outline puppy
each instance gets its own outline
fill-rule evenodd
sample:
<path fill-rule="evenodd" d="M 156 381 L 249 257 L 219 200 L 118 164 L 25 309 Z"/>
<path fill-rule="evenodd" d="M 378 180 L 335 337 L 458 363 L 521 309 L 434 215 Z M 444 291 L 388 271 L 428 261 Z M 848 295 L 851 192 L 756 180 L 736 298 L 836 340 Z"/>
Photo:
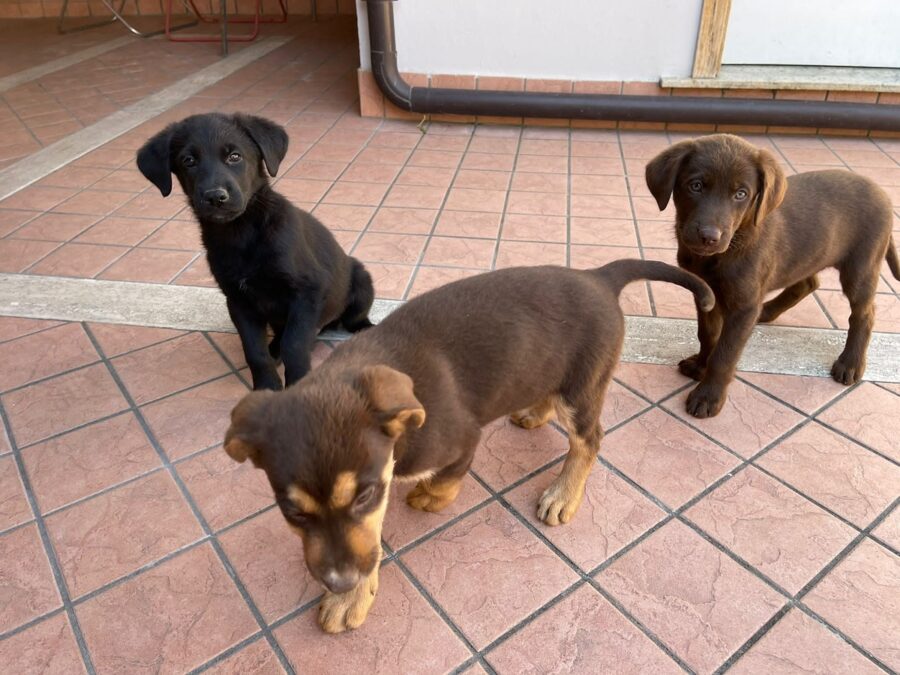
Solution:
<path fill-rule="evenodd" d="M 287 151 L 288 137 L 283 128 L 263 118 L 243 115 L 204 114 L 192 116 L 171 125 L 149 140 L 137 153 L 137 167 L 166 197 L 172 190 L 171 174 L 175 173 L 198 221 L 211 272 L 225 295 L 229 314 L 240 336 L 246 361 L 251 371 L 254 389 L 281 389 L 282 383 L 276 368 L 279 357 L 284 361 L 286 386 L 295 383 L 310 370 L 310 353 L 316 336 L 322 328 L 342 325 L 351 333 L 371 326 L 367 316 L 375 295 L 371 278 L 360 262 L 346 255 L 331 233 L 314 216 L 300 210 L 271 188 L 266 170 L 274 177 Z M 266 349 L 267 326 L 275 335 Z"/>
<path fill-rule="evenodd" d="M 377 591 L 381 531 L 391 478 L 417 481 L 407 496 L 408 505 L 424 511 L 440 511 L 455 499 L 479 441 L 481 426 L 510 413 L 514 423 L 529 429 L 545 424 L 555 415 L 569 434 L 569 451 L 560 475 L 541 496 L 536 514 L 548 526 L 568 522 L 576 512 L 603 435 L 599 421 L 603 400 L 622 346 L 625 326 L 617 295 L 627 283 L 640 279 L 668 280 L 691 290 L 701 308 L 708 309 L 715 303 L 711 290 L 696 276 L 658 261 L 621 260 L 596 270 L 582 271 L 552 266 L 505 269 L 461 280 L 421 295 L 394 311 L 380 324 L 339 346 L 318 369 L 285 393 L 257 392 L 248 395 L 234 408 L 224 450 L 239 463 L 248 459 L 266 472 L 283 515 L 302 538 L 309 572 L 328 589 L 320 606 L 319 621 L 325 631 L 338 632 L 362 624 Z"/>
<path fill-rule="evenodd" d="M 816 273 L 829 266 L 838 268 L 842 287 L 851 304 L 847 342 L 830 373 L 840 384 L 854 384 L 864 375 L 867 348 L 874 322 L 874 300 L 881 262 L 886 259 L 894 277 L 900 280 L 900 263 L 891 237 L 892 208 L 888 195 L 869 179 L 844 170 L 813 171 L 786 178 L 772 155 L 735 136 L 719 134 L 677 143 L 653 159 L 646 167 L 646 183 L 662 211 L 672 195 L 675 202 L 679 265 L 703 278 L 716 293 L 715 310 L 698 313 L 700 352 L 678 364 L 681 373 L 701 382 L 687 397 L 687 412 L 703 419 L 721 411 L 740 356 L 756 322 L 770 322 L 819 287 Z M 767 292 L 784 288 L 780 294 L 764 303 Z"/>

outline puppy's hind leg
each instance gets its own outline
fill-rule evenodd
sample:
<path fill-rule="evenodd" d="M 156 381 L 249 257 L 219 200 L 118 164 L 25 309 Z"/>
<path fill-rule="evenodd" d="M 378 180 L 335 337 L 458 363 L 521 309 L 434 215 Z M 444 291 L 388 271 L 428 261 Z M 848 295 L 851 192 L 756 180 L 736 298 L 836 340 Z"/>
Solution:
<path fill-rule="evenodd" d="M 555 402 L 555 398 L 549 398 L 541 402 L 528 408 L 518 411 L 509 416 L 512 423 L 525 429 L 532 429 L 540 427 L 552 420 L 556 411 Z"/>
<path fill-rule="evenodd" d="M 819 288 L 819 280 L 815 274 L 786 288 L 774 298 L 764 303 L 758 321 L 760 323 L 767 323 L 773 321 L 785 311 L 795 306 L 808 295 Z"/>
<path fill-rule="evenodd" d="M 846 268 L 841 270 L 841 282 L 844 293 L 849 299 L 851 309 L 847 339 L 844 350 L 832 366 L 831 373 L 834 380 L 845 385 L 854 384 L 862 378 L 866 365 L 866 352 L 874 324 L 874 301 L 878 280 L 878 265 L 871 265 L 869 269 L 875 269 L 874 273 L 866 272 L 866 276 L 861 278 Z"/>
<path fill-rule="evenodd" d="M 462 482 L 471 464 L 481 431 L 475 426 L 467 440 L 466 449 L 463 453 L 461 459 L 430 477 L 420 480 L 412 490 L 407 494 L 406 500 L 409 507 L 428 512 L 436 512 L 442 510 L 454 501 L 460 492 Z"/>
<path fill-rule="evenodd" d="M 374 300 L 374 287 L 370 274 L 358 260 L 352 259 L 351 285 L 348 295 L 346 308 L 339 319 L 348 332 L 354 333 L 373 326 L 368 315 Z"/>

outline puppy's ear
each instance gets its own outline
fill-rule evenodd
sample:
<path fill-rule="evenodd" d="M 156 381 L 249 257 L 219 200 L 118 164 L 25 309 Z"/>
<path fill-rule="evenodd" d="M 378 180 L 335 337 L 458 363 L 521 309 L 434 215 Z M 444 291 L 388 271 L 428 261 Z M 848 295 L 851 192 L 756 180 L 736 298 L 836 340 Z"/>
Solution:
<path fill-rule="evenodd" d="M 268 406 L 274 393 L 270 391 L 255 391 L 245 396 L 235 407 L 231 413 L 231 424 L 225 435 L 224 449 L 231 458 L 240 463 L 250 459 L 256 467 L 260 467 L 260 441 L 265 429 L 265 420 Z"/>
<path fill-rule="evenodd" d="M 645 177 L 648 188 L 658 204 L 660 211 L 664 211 L 674 190 L 676 178 L 682 163 L 694 149 L 694 141 L 682 141 L 672 146 L 655 157 L 647 165 L 645 171 Z"/>
<path fill-rule="evenodd" d="M 170 126 L 157 134 L 145 143 L 137 153 L 137 165 L 142 174 L 159 189 L 163 197 L 167 197 L 171 193 L 172 187 L 170 156 L 170 146 L 174 129 Z"/>
<path fill-rule="evenodd" d="M 358 378 L 357 383 L 367 400 L 383 433 L 393 439 L 397 439 L 410 427 L 420 428 L 425 422 L 426 414 L 422 405 L 414 395 L 412 379 L 407 375 L 383 365 L 364 367 Z"/>
<path fill-rule="evenodd" d="M 266 167 L 271 176 L 276 176 L 281 162 L 287 153 L 289 139 L 286 131 L 280 126 L 269 120 L 255 116 L 236 114 L 235 119 L 238 124 L 251 138 L 260 150 Z"/>
<path fill-rule="evenodd" d="M 759 191 L 757 197 L 756 212 L 754 222 L 758 227 L 766 217 L 780 205 L 784 198 L 786 190 L 787 182 L 783 171 L 771 153 L 760 148 L 757 157 L 757 163 L 759 174 Z"/>

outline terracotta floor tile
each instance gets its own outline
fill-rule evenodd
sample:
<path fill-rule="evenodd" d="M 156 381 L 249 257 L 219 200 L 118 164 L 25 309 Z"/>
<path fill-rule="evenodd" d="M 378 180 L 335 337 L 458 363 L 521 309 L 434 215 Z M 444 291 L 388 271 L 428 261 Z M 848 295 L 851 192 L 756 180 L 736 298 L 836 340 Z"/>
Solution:
<path fill-rule="evenodd" d="M 134 416 L 126 413 L 32 446 L 21 452 L 39 507 L 45 513 L 117 483 L 139 475 L 161 465 L 159 458 Z"/>
<path fill-rule="evenodd" d="M 249 462 L 239 464 L 230 458 L 221 447 L 216 447 L 177 465 L 177 470 L 211 528 L 218 530 L 269 505 L 274 503 L 273 493 L 264 471 L 258 470 Z"/>
<path fill-rule="evenodd" d="M 132 250 L 103 272 L 98 278 L 119 281 L 130 281 L 156 283 L 168 283 L 184 269 L 196 257 L 196 252 L 190 251 L 181 251 L 137 248 Z"/>
<path fill-rule="evenodd" d="M 31 520 L 32 516 L 31 509 L 25 495 L 24 488 L 20 478 L 15 459 L 11 456 L 0 457 L 0 531 Z"/>
<path fill-rule="evenodd" d="M 555 216 L 515 213 L 507 213 L 504 218 L 502 233 L 502 238 L 512 240 L 524 240 L 567 243 L 567 225 L 565 216 Z"/>
<path fill-rule="evenodd" d="M 443 237 L 435 236 L 430 239 L 422 262 L 431 265 L 449 265 L 459 267 L 478 268 L 486 270 L 490 269 L 494 254 L 495 244 L 494 240 L 456 237 Z"/>
<path fill-rule="evenodd" d="M 365 266 L 373 278 L 376 298 L 395 300 L 403 299 L 414 269 L 414 265 L 406 265 L 366 262 Z"/>
<path fill-rule="evenodd" d="M 661 400 L 672 393 L 680 387 L 692 381 L 682 376 L 674 366 L 620 362 L 615 371 L 614 377 L 654 402 Z"/>
<path fill-rule="evenodd" d="M 337 181 L 331 188 L 323 199 L 324 203 L 377 206 L 381 203 L 387 190 L 388 186 L 382 183 L 352 182 Z"/>
<path fill-rule="evenodd" d="M 0 568 L 0 631 L 6 632 L 30 620 L 61 606 L 61 600 L 36 525 L 31 524 L 0 536 L 0 550 L 3 556 L 3 564 Z"/>
<path fill-rule="evenodd" d="M 633 221 L 624 219 L 573 218 L 569 219 L 569 233 L 570 241 L 574 244 L 586 244 L 612 246 L 637 247 L 637 241 Z"/>
<path fill-rule="evenodd" d="M 675 235 L 674 227 L 671 222 L 662 220 L 639 220 L 637 225 L 641 240 L 641 244 L 648 247 L 667 248 L 677 248 L 677 241 Z"/>
<path fill-rule="evenodd" d="M 239 336 L 235 333 L 227 333 L 209 332 L 208 335 L 217 346 L 224 352 L 227 359 L 237 368 L 241 368 L 246 367 L 241 341 Z"/>
<path fill-rule="evenodd" d="M 565 244 L 547 243 L 540 243 L 509 241 L 504 240 L 499 243 L 496 264 L 496 269 L 518 266 L 527 266 L 539 264 L 550 264 L 565 265 Z"/>
<path fill-rule="evenodd" d="M 171 329 L 113 324 L 90 323 L 89 327 L 104 353 L 109 359 L 125 352 L 131 351 L 155 344 L 184 334 L 184 331 Z"/>
<path fill-rule="evenodd" d="M 51 187 L 33 185 L 23 189 L 8 197 L 0 202 L 0 208 L 7 209 L 20 209 L 45 211 L 70 198 L 77 191 L 73 188 Z"/>
<path fill-rule="evenodd" d="M 432 267 L 423 265 L 418 267 L 415 278 L 409 292 L 408 299 L 412 298 L 425 292 L 454 281 L 476 275 L 484 272 L 484 270 L 474 269 L 439 267 Z"/>
<path fill-rule="evenodd" d="M 137 569 L 203 536 L 203 532 L 171 477 L 165 472 L 158 472 L 46 517 L 46 524 L 71 594 L 78 597 Z"/>
<path fill-rule="evenodd" d="M 479 237 L 492 239 L 496 238 L 500 228 L 501 213 L 486 213 L 451 211 L 442 211 L 438 219 L 434 234 L 439 235 Z"/>
<path fill-rule="evenodd" d="M 133 217 L 159 219 L 167 219 L 174 216 L 186 208 L 186 199 L 179 194 L 171 195 L 170 199 L 165 199 L 154 189 L 150 189 L 117 208 L 113 213 L 118 217 Z"/>
<path fill-rule="evenodd" d="M 26 630 L 0 642 L 0 662 L 8 664 L 4 667 L 15 673 L 49 673 L 72 674 L 85 672 L 83 662 L 67 619 L 65 613 L 59 613 L 54 616 Z"/>
<path fill-rule="evenodd" d="M 0 237 L 4 237 L 11 233 L 24 224 L 41 215 L 42 211 L 22 210 L 0 210 Z"/>
<path fill-rule="evenodd" d="M 1 239 L 0 244 L 0 272 L 11 273 L 21 272 L 32 265 L 58 247 L 58 243 L 54 242 L 8 239 Z"/>
<path fill-rule="evenodd" d="M 45 213 L 17 230 L 12 236 L 16 238 L 63 242 L 71 239 L 77 236 L 93 224 L 98 218 L 94 216 L 54 213 Z"/>
<path fill-rule="evenodd" d="M 134 198 L 136 193 L 130 192 L 115 192 L 87 189 L 58 204 L 53 210 L 60 213 L 83 214 L 98 216 L 108 215 Z M 50 209 L 49 204 L 44 207 Z"/>
<path fill-rule="evenodd" d="M 448 672 L 468 658 L 470 653 L 410 583 L 395 564 L 381 568 L 378 594 L 365 622 L 359 629 L 326 637 L 317 623 L 315 609 L 309 610 L 276 630 L 275 636 L 298 673 L 313 670 L 318 673 L 381 672 L 425 673 Z"/>
<path fill-rule="evenodd" d="M 229 423 L 231 410 L 248 391 L 236 376 L 228 376 L 143 407 L 142 412 L 153 434 L 170 459 L 175 459 L 222 442 Z"/>
<path fill-rule="evenodd" d="M 412 264 L 416 263 L 427 241 L 424 236 L 403 234 L 390 234 L 367 232 L 360 239 L 352 255 L 365 262 L 371 261 L 376 262 Z"/>
<path fill-rule="evenodd" d="M 439 168 L 456 168 L 459 164 L 462 154 L 460 152 L 418 149 L 409 156 L 408 166 L 416 167 Z"/>
<path fill-rule="evenodd" d="M 740 675 L 753 675 L 757 673 L 826 673 L 839 672 L 875 675 L 883 671 L 822 625 L 798 610 L 792 609 L 728 671 Z"/>
<path fill-rule="evenodd" d="M 342 162 L 325 162 L 301 159 L 284 174 L 284 178 L 300 178 L 321 181 L 332 181 L 337 179 L 346 168 L 346 164 Z"/>
<path fill-rule="evenodd" d="M 371 219 L 376 209 L 369 206 L 353 206 L 329 204 L 321 204 L 314 209 L 313 214 L 330 229 L 358 231 L 364 229 Z"/>
<path fill-rule="evenodd" d="M 270 622 L 322 595 L 323 589 L 310 575 L 305 564 L 302 543 L 299 536 L 290 529 L 277 506 L 245 522 L 219 536 L 224 551 L 263 616 Z"/>
<path fill-rule="evenodd" d="M 104 365 L 98 364 L 3 395 L 3 403 L 7 412 L 15 439 L 21 447 L 94 420 L 127 409 L 127 403 Z"/>
<path fill-rule="evenodd" d="M 583 586 L 543 614 L 488 655 L 486 660 L 500 673 L 680 673 L 681 669 L 658 647 L 591 587 Z"/>
<path fill-rule="evenodd" d="M 489 643 L 556 595 L 578 578 L 573 571 L 498 504 L 493 504 L 466 518 L 404 556 L 405 562 L 423 585 L 473 643 L 480 648 Z"/>
<path fill-rule="evenodd" d="M 565 436 L 550 425 L 531 430 L 525 430 L 502 418 L 482 428 L 481 441 L 474 458 L 472 469 L 480 478 L 497 490 L 502 489 L 540 467 L 565 453 L 568 449 L 568 442 Z"/>
<path fill-rule="evenodd" d="M 199 228 L 195 223 L 187 221 L 173 220 L 165 224 L 140 244 L 144 247 L 197 252 L 203 249 Z"/>
<path fill-rule="evenodd" d="M 82 189 L 87 187 L 106 177 L 111 173 L 109 169 L 89 167 L 83 167 L 72 165 L 68 165 L 54 172 L 39 181 L 37 185 Z"/>
<path fill-rule="evenodd" d="M 613 246 L 573 245 L 570 248 L 570 263 L 573 268 L 586 269 L 604 266 L 609 263 L 622 258 L 640 258 L 640 250 L 636 248 Z M 639 287 L 639 284 L 630 284 L 627 289 Z"/>
<path fill-rule="evenodd" d="M 803 600 L 808 606 L 894 670 L 900 669 L 900 649 L 896 637 L 900 631 L 900 567 L 896 556 L 871 540 L 864 540 L 821 581 Z"/>
<path fill-rule="evenodd" d="M 79 323 L 66 324 L 0 344 L 0 362 L 6 364 L 0 372 L 0 390 L 6 390 L 96 361 L 99 356 Z"/>
<path fill-rule="evenodd" d="M 740 378 L 750 382 L 810 415 L 839 394 L 846 391 L 846 387 L 836 382 L 831 377 L 816 377 L 783 375 L 767 373 L 745 372 L 739 372 Z"/>
<path fill-rule="evenodd" d="M 33 274 L 82 278 L 91 278 L 98 274 L 123 255 L 129 249 L 123 247 L 75 243 L 68 243 L 55 250 L 27 271 Z"/>
<path fill-rule="evenodd" d="M 454 178 L 455 169 L 451 167 L 408 166 L 399 173 L 396 182 L 399 185 L 405 185 L 435 187 L 447 189 Z"/>
<path fill-rule="evenodd" d="M 388 194 L 384 202 L 385 206 L 399 207 L 439 209 L 443 202 L 446 190 L 441 187 L 434 187 L 403 185 L 394 185 Z"/>
<path fill-rule="evenodd" d="M 526 192 L 520 192 L 510 191 L 506 209 L 508 213 L 566 216 L 568 209 L 568 196 L 564 193 Z"/>
<path fill-rule="evenodd" d="M 598 575 L 597 580 L 640 621 L 658 636 L 681 658 L 699 672 L 712 672 L 734 652 L 785 603 L 785 599 L 679 522 L 673 520 Z"/>
<path fill-rule="evenodd" d="M 627 419 L 648 408 L 650 404 L 640 398 L 618 383 L 613 381 L 610 385 L 605 398 L 601 415 L 601 425 L 605 431 L 621 423 Z"/>
<path fill-rule="evenodd" d="M 693 418 L 686 412 L 685 403 L 691 387 L 665 403 L 665 407 L 699 430 L 717 440 L 747 459 L 804 420 L 803 417 L 760 392 L 737 380 L 728 387 L 727 400 L 722 410 L 716 417 L 704 419 Z"/>
<path fill-rule="evenodd" d="M 777 445 L 756 461 L 759 466 L 775 474 L 809 496 L 861 527 L 865 527 L 890 504 L 896 496 L 896 487 L 900 482 L 900 468 L 860 446 L 813 422 Z"/>
<path fill-rule="evenodd" d="M 91 185 L 92 189 L 128 192 L 134 194 L 144 190 L 147 186 L 147 179 L 136 169 L 120 169 L 113 171 Z M 87 167 L 80 169 L 86 171 Z"/>
<path fill-rule="evenodd" d="M 510 188 L 515 191 L 533 191 L 547 193 L 565 193 L 568 189 L 568 177 L 564 175 L 552 173 L 525 172 L 514 174 Z"/>
<path fill-rule="evenodd" d="M 275 189 L 281 194 L 291 201 L 312 202 L 317 202 L 322 198 L 332 185 L 331 181 L 319 180 L 311 180 L 300 178 L 291 178 L 285 177 L 278 180 L 275 184 Z"/>
<path fill-rule="evenodd" d="M 0 317 L 0 341 L 12 340 L 27 335 L 62 324 L 58 321 L 42 320 L 18 317 Z"/>
<path fill-rule="evenodd" d="M 412 482 L 395 480 L 392 486 L 383 529 L 383 539 L 395 551 L 426 535 L 431 531 L 487 499 L 490 495 L 470 475 L 464 479 L 460 493 L 455 501 L 439 513 L 430 513 L 411 508 L 405 503 L 406 494 L 416 485 Z"/>
<path fill-rule="evenodd" d="M 574 518 L 564 526 L 548 527 L 536 519 L 536 506 L 542 493 L 559 474 L 562 465 L 557 465 L 544 471 L 509 493 L 506 498 L 516 509 L 531 522 L 556 546 L 583 570 L 589 572 L 645 532 L 665 516 L 664 512 L 621 479 L 598 463 L 592 469 L 586 486 L 584 499 Z"/>
<path fill-rule="evenodd" d="M 438 211 L 425 209 L 397 208 L 384 207 L 378 210 L 370 223 L 369 230 L 375 232 L 381 232 L 405 234 L 422 234 L 426 235 L 430 233 Z"/>
<path fill-rule="evenodd" d="M 229 372 L 229 367 L 200 333 L 192 333 L 184 336 L 130 353 L 112 360 L 113 365 L 137 404 L 142 404 Z"/>
<path fill-rule="evenodd" d="M 818 416 L 821 421 L 842 431 L 900 463 L 900 445 L 897 440 L 900 435 L 900 397 L 865 381 L 841 400 Z"/>
<path fill-rule="evenodd" d="M 833 326 L 817 301 L 814 296 L 807 296 L 797 305 L 786 312 L 769 325 L 821 328 L 833 328 Z"/>
<path fill-rule="evenodd" d="M 84 243 L 130 246 L 135 246 L 162 225 L 164 221 L 160 220 L 129 218 L 122 218 L 110 216 L 103 219 L 83 232 L 76 238 L 77 242 Z"/>
<path fill-rule="evenodd" d="M 593 175 L 579 174 L 570 176 L 570 190 L 572 194 L 628 195 L 628 188 L 624 176 Z"/>
<path fill-rule="evenodd" d="M 445 207 L 447 210 L 485 212 L 502 212 L 507 196 L 506 190 L 471 189 L 452 187 L 448 194 Z"/>
<path fill-rule="evenodd" d="M 515 166 L 518 169 L 522 166 L 524 157 L 517 160 L 514 154 L 503 153 L 492 153 L 470 152 L 465 154 L 460 165 L 463 169 L 470 170 L 501 171 L 508 172 L 512 171 Z M 548 159 L 540 157 L 530 157 L 531 160 L 539 160 Z M 535 161 L 535 165 L 540 163 Z"/>
<path fill-rule="evenodd" d="M 239 651 L 205 671 L 213 675 L 280 675 L 284 673 L 277 657 L 264 638 L 260 639 Z"/>
<path fill-rule="evenodd" d="M 900 332 L 900 300 L 897 296 L 878 292 L 875 297 L 875 322 L 874 331 L 895 333 Z M 840 291 L 819 290 L 815 293 L 822 301 L 826 309 L 835 322 L 838 328 L 847 330 L 850 310 L 848 301 Z"/>
<path fill-rule="evenodd" d="M 76 611 L 96 668 L 100 672 L 185 672 L 197 666 L 256 631 L 257 626 L 236 589 L 209 545 L 205 543 L 78 606 Z"/>
<path fill-rule="evenodd" d="M 467 169 L 460 169 L 453 182 L 454 188 L 497 190 L 507 191 L 510 181 L 510 172 Z M 555 176 L 559 178 L 565 178 L 562 176 Z"/>
<path fill-rule="evenodd" d="M 686 512 L 688 518 L 792 594 L 796 593 L 808 582 L 852 540 L 856 531 L 753 467 L 749 467 L 715 490 Z"/>

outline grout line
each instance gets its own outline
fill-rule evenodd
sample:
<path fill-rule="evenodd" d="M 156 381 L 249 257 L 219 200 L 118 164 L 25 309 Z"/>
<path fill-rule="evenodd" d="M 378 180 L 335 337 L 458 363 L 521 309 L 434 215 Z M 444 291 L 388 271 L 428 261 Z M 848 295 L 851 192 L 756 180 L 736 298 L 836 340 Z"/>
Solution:
<path fill-rule="evenodd" d="M 787 602 L 755 632 L 728 658 L 714 671 L 714 675 L 719 675 L 727 671 L 741 658 L 789 612 L 792 607 L 792 602 Z"/>
<path fill-rule="evenodd" d="M 32 512 L 37 530 L 54 579 L 56 588 L 77 644 L 83 664 L 88 674 L 92 675 L 96 672 L 88 648 L 87 644 L 75 611 L 62 568 L 49 535 L 46 524 L 38 506 L 33 489 L 18 447 L 10 432 L 9 441 L 26 497 Z M 7 429 L 11 431 L 11 426 L 4 406 L 0 400 L 0 418 Z"/>
<path fill-rule="evenodd" d="M 522 155 L 521 148 L 524 135 L 524 126 L 518 127 L 516 138 L 516 146 L 513 155 L 513 163 L 510 172 L 510 180 L 500 216 L 500 224 L 495 239 L 494 250 L 489 270 L 496 270 L 501 244 L 504 240 L 503 233 L 506 223 L 508 212 L 509 197 L 513 181 L 518 169 L 519 160 Z M 461 163 L 465 158 L 465 152 L 464 154 Z M 473 129 L 473 136 L 476 134 Z"/>
<path fill-rule="evenodd" d="M 566 179 L 567 183 L 566 194 L 566 247 L 565 251 L 566 255 L 565 264 L 566 267 L 571 267 L 571 254 L 572 240 L 571 231 L 572 209 L 572 166 L 573 162 L 572 151 L 572 127 L 570 125 L 567 131 L 567 175 Z"/>

